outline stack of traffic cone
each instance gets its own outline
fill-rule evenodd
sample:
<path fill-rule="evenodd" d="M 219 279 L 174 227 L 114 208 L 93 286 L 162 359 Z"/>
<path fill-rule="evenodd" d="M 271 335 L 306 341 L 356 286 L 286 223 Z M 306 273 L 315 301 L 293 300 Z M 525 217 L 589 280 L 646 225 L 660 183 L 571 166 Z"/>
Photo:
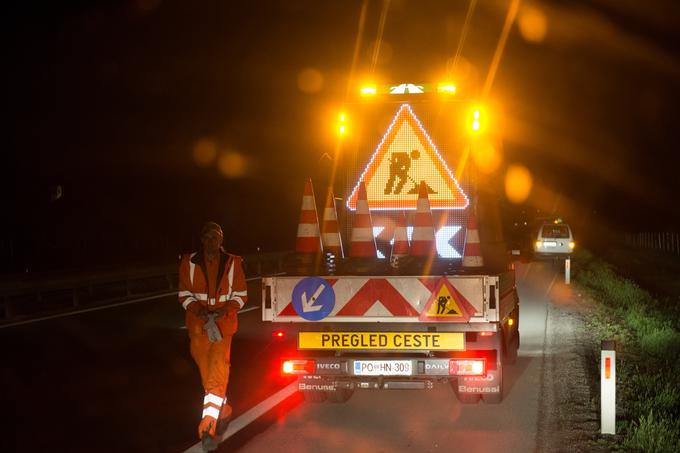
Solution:
<path fill-rule="evenodd" d="M 374 237 L 370 213 L 368 205 L 366 188 L 363 182 L 360 183 L 355 214 L 351 234 L 349 257 L 364 257 L 377 258 L 377 250 Z"/>
<path fill-rule="evenodd" d="M 484 262 L 481 251 L 481 246 L 479 233 L 476 216 L 476 200 L 473 206 L 471 205 L 467 226 L 466 240 L 464 250 L 464 254 L 462 263 L 463 267 L 484 267 Z"/>
<path fill-rule="evenodd" d="M 419 188 L 419 197 L 417 203 L 412 237 L 411 242 L 411 256 L 433 256 L 436 252 L 435 243 L 436 245 L 434 226 L 428 195 L 426 182 L 422 181 Z"/>
<path fill-rule="evenodd" d="M 333 254 L 335 258 L 343 258 L 343 249 L 338 225 L 336 205 L 332 190 L 329 189 L 322 217 L 322 234 L 321 234 L 324 252 Z"/>
<path fill-rule="evenodd" d="M 295 251 L 304 254 L 316 254 L 321 252 L 321 241 L 319 229 L 319 225 L 314 196 L 312 182 L 310 178 L 306 183 L 304 190 L 301 209 L 300 219 L 297 232 Z"/>
<path fill-rule="evenodd" d="M 407 233 L 407 224 L 405 212 L 401 211 L 397 216 L 394 233 L 392 251 L 390 261 L 391 266 L 395 268 L 399 267 L 400 260 L 409 255 L 409 245 Z"/>

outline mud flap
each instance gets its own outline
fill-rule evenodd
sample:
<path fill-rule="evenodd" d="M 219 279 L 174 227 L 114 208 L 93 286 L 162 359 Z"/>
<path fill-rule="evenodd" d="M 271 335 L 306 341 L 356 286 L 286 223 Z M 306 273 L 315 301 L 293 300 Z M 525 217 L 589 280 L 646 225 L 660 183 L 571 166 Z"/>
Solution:
<path fill-rule="evenodd" d="M 461 401 L 470 403 L 473 399 L 475 403 L 480 397 L 487 403 L 496 404 L 502 400 L 502 368 L 500 367 L 496 370 L 488 370 L 485 376 L 460 376 L 456 385 L 456 393 Z"/>

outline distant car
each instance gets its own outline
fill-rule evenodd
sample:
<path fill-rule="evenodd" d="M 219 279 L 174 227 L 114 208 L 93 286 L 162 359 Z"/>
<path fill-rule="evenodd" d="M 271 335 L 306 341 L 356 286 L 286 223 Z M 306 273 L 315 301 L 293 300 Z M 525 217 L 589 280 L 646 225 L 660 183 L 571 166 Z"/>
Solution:
<path fill-rule="evenodd" d="M 570 225 L 562 223 L 546 224 L 539 227 L 534 246 L 534 255 L 538 258 L 565 258 L 571 256 L 575 246 L 574 239 Z"/>

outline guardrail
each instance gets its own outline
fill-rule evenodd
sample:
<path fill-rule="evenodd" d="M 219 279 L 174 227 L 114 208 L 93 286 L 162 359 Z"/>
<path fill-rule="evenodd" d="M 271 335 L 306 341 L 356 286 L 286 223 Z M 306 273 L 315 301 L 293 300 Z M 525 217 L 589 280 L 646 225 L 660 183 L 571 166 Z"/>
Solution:
<path fill-rule="evenodd" d="M 117 270 L 83 272 L 71 274 L 18 275 L 11 279 L 0 281 L 0 301 L 2 307 L 0 323 L 22 319 L 29 319 L 34 316 L 70 311 L 87 307 L 111 304 L 133 297 L 145 296 L 176 289 L 178 284 L 178 262 L 165 265 Z M 257 277 L 282 272 L 285 257 L 291 252 L 275 252 L 248 255 L 244 256 L 245 273 L 250 277 Z"/>
<path fill-rule="evenodd" d="M 624 235 L 624 243 L 627 245 L 640 248 L 660 250 L 677 255 L 680 255 L 680 233 L 674 232 L 640 232 L 638 233 L 628 233 Z"/>

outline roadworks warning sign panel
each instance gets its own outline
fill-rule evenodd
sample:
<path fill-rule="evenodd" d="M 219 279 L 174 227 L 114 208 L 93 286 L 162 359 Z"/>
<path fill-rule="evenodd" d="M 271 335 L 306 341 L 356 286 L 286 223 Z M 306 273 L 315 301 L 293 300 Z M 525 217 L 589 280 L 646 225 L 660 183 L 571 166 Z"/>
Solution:
<path fill-rule="evenodd" d="M 422 321 L 468 322 L 471 316 L 475 314 L 475 309 L 455 287 L 451 284 L 447 278 L 441 278 L 435 287 L 419 318 Z"/>
<path fill-rule="evenodd" d="M 427 186 L 431 209 L 465 209 L 470 203 L 455 177 L 438 151 L 435 145 L 408 104 L 402 104 L 347 200 L 347 207 L 351 210 L 355 210 L 360 182 L 365 182 L 368 202 L 370 210 L 416 210 L 419 184 L 424 181 Z"/>
<path fill-rule="evenodd" d="M 361 350 L 452 350 L 464 350 L 464 334 L 459 332 L 299 332 L 298 337 L 298 349 Z"/>

